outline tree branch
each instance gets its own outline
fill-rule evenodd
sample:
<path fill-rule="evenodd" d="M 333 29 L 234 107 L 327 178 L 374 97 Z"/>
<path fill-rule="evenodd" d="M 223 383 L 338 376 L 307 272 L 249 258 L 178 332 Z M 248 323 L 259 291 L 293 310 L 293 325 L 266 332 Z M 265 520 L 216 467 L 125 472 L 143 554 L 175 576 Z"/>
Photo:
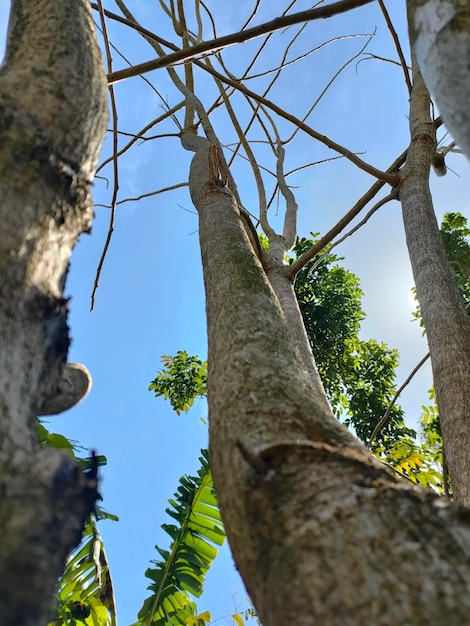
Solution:
<path fill-rule="evenodd" d="M 385 184 L 383 181 L 379 180 L 370 187 L 369 189 L 343 217 L 339 220 L 335 226 L 331 229 L 313 246 L 302 255 L 291 265 L 286 267 L 285 272 L 293 280 L 300 269 L 320 252 L 326 245 L 332 241 L 335 236 L 341 232 L 376 195 Z M 396 159 L 388 169 L 387 172 L 394 173 L 396 179 L 398 175 L 396 173 L 406 160 L 406 150 Z"/>
<path fill-rule="evenodd" d="M 232 45 L 245 42 L 250 40 L 299 23 L 328 18 L 368 4 L 374 0 L 342 0 L 326 7 L 308 10 L 294 14 L 277 18 L 269 22 L 229 35 L 195 45 L 189 50 L 182 50 L 158 59 L 137 65 L 133 67 L 110 74 L 108 80 L 110 84 L 141 74 L 184 61 L 188 61 L 201 54 L 213 52 Z"/>
<path fill-rule="evenodd" d="M 377 436 L 380 431 L 384 426 L 388 420 L 392 409 L 399 396 L 415 375 L 424 364 L 430 356 L 429 351 L 420 361 L 411 372 L 410 374 L 396 392 L 391 401 L 384 414 L 376 425 L 370 437 L 367 447 L 370 448 L 374 440 Z"/>

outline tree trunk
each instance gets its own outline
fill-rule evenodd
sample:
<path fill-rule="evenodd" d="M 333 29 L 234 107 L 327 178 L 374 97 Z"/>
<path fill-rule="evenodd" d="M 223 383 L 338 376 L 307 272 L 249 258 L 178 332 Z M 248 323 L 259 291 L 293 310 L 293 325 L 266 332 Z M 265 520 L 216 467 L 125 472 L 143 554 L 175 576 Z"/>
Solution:
<path fill-rule="evenodd" d="M 430 349 L 435 390 L 439 411 L 446 457 L 455 500 L 470 506 L 470 429 L 469 425 L 470 389 L 470 319 L 465 310 L 463 301 L 458 291 L 442 242 L 434 212 L 428 180 L 431 162 L 435 151 L 435 129 L 430 114 L 430 99 L 417 66 L 414 64 L 414 77 L 410 105 L 410 124 L 411 142 L 402 176 L 400 193 L 407 244 L 419 302 Z"/>
<path fill-rule="evenodd" d="M 233 555 L 264 626 L 358 625 L 423 624 L 443 625 L 467 623 L 470 606 L 470 518 L 466 510 L 391 476 L 333 416 L 324 397 L 300 360 L 292 341 L 287 306 L 281 306 L 247 238 L 234 197 L 227 187 L 209 180 L 209 141 L 199 138 L 190 144 L 183 139 L 185 147 L 197 151 L 190 168 L 190 193 L 199 214 L 199 228 L 207 306 L 209 349 L 208 390 L 211 464 L 223 518 Z"/>
<path fill-rule="evenodd" d="M 0 506 L 0 621 L 3 626 L 30 626 L 47 623 L 50 616 L 56 581 L 62 570 L 67 555 L 80 538 L 83 523 L 97 497 L 95 476 L 84 476 L 68 457 L 55 451 L 38 449 L 36 415 L 47 410 L 47 402 L 58 393 L 68 349 L 67 302 L 62 296 L 71 251 L 80 233 L 89 230 L 92 216 L 91 186 L 98 155 L 106 128 L 106 84 L 88 1 L 58 2 L 54 0 L 12 0 L 6 60 L 0 71 L 0 489 L 2 495 Z M 84 369 L 67 367 L 66 384 L 74 383 L 73 369 L 82 385 Z"/>
<path fill-rule="evenodd" d="M 470 100 L 470 66 L 468 61 L 470 57 L 470 5 L 468 0 L 407 0 L 409 20 L 410 41 L 413 48 L 426 85 L 435 100 L 446 125 L 465 154 L 470 158 L 470 112 L 468 104 Z"/>

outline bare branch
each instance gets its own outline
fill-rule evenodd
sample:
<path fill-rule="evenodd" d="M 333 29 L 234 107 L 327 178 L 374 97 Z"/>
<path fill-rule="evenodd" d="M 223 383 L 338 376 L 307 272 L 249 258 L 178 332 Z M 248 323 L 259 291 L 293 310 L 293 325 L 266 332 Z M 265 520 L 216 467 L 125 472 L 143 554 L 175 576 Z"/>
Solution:
<path fill-rule="evenodd" d="M 150 192 L 142 194 L 136 197 L 127 198 L 120 200 L 115 204 L 120 205 L 130 202 L 136 202 L 142 199 L 165 193 L 165 192 L 174 190 L 180 188 L 187 187 L 189 183 L 185 182 L 186 183 L 178 183 Z"/>
<path fill-rule="evenodd" d="M 392 192 L 382 198 L 371 208 L 363 219 L 342 237 L 333 243 L 326 252 L 316 259 L 309 270 L 309 274 L 320 264 L 322 260 L 328 256 L 334 248 L 351 236 L 367 223 L 371 216 L 380 208 L 393 199 L 397 199 L 398 195 L 396 190 L 392 190 Z"/>
<path fill-rule="evenodd" d="M 404 75 L 406 85 L 408 90 L 408 94 L 411 94 L 412 87 L 411 80 L 407 65 L 400 42 L 396 31 L 391 20 L 383 0 L 378 0 L 379 5 L 383 14 L 389 30 L 395 45 L 400 62 Z"/>
<path fill-rule="evenodd" d="M 277 18 L 269 22 L 229 35 L 193 46 L 190 50 L 182 50 L 158 59 L 137 65 L 131 68 L 109 74 L 108 79 L 110 84 L 141 74 L 178 63 L 182 61 L 186 61 L 204 53 L 213 52 L 232 45 L 248 41 L 257 37 L 268 34 L 295 24 L 327 18 L 368 4 L 374 0 L 342 0 L 326 7 L 306 10 L 298 13 Z"/>
<path fill-rule="evenodd" d="M 335 150 L 347 158 L 357 166 L 380 180 L 384 180 L 394 186 L 397 181 L 395 177 L 372 166 L 361 159 L 348 149 L 322 135 L 307 125 L 301 120 L 290 114 L 265 98 L 250 90 L 238 81 L 230 79 L 214 69 L 208 67 L 205 63 L 195 60 L 194 63 L 223 82 L 231 86 L 264 105 L 308 134 L 331 149 Z M 159 38 L 155 36 L 149 31 L 140 27 L 135 22 L 134 27 L 146 37 L 153 46 Z M 321 11 L 332 8 L 337 5 L 330 5 L 324 9 L 315 9 L 315 11 Z M 178 48 L 167 41 L 165 44 L 174 49 Z M 114 14 L 105 11 L 105 14 L 114 19 Z M 108 77 L 111 83 L 115 82 L 112 77 Z M 119 0 L 117 5 L 121 6 L 123 0 Z M 160 54 L 164 53 L 159 46 Z M 168 67 L 168 72 L 173 68 Z"/>
<path fill-rule="evenodd" d="M 285 241 L 286 251 L 293 247 L 295 243 L 297 231 L 297 222 L 298 206 L 293 193 L 286 183 L 284 172 L 284 165 L 285 149 L 279 142 L 277 149 L 278 155 L 276 170 L 277 178 L 279 189 L 285 200 L 286 206 L 283 231 L 282 235 Z"/>
<path fill-rule="evenodd" d="M 380 431 L 386 423 L 390 415 L 392 409 L 396 401 L 404 389 L 410 382 L 415 375 L 424 364 L 430 356 L 430 352 L 426 354 L 412 371 L 404 382 L 396 392 L 391 402 L 386 411 L 375 427 L 368 442 L 367 447 L 370 448 L 374 440 Z"/>
<path fill-rule="evenodd" d="M 300 269 L 320 252 L 335 236 L 341 232 L 376 195 L 384 185 L 385 183 L 379 180 L 370 187 L 369 189 L 334 227 L 327 232 L 317 243 L 308 250 L 291 265 L 286 268 L 286 273 L 293 280 Z M 392 173 L 396 173 L 405 161 L 407 152 L 405 151 L 398 157 L 388 169 L 387 172 Z M 396 178 L 399 175 L 394 174 Z"/>
<path fill-rule="evenodd" d="M 253 172 L 258 193 L 259 210 L 260 220 L 263 229 L 268 236 L 274 234 L 273 230 L 269 225 L 267 218 L 267 211 L 266 194 L 263 179 L 261 175 L 260 169 L 247 139 L 242 129 L 234 112 L 227 94 L 220 81 L 216 80 L 218 86 L 228 114 L 239 138 L 239 145 L 242 145 L 244 149 Z"/>
<path fill-rule="evenodd" d="M 118 119 L 114 88 L 112 85 L 108 85 L 110 97 L 112 117 L 113 139 L 113 154 L 112 158 L 113 164 L 113 193 L 111 203 L 111 210 L 108 231 L 100 260 L 97 268 L 91 298 L 91 310 L 94 310 L 95 297 L 99 284 L 99 280 L 110 243 L 114 227 L 115 213 L 117 197 L 119 186 L 118 151 Z M 103 11 L 102 0 L 98 0 L 99 12 L 108 68 L 108 72 L 112 72 L 112 58 L 105 17 Z"/>
<path fill-rule="evenodd" d="M 179 103 L 164 113 L 164 114 L 148 123 L 146 126 L 136 133 L 130 141 L 122 149 L 117 152 L 116 156 L 120 157 L 128 150 L 140 139 L 145 140 L 154 138 L 147 138 L 143 136 L 146 132 L 164 120 L 172 116 L 176 112 L 183 107 L 185 101 L 184 100 Z M 104 168 L 109 163 L 113 160 L 113 155 L 102 162 L 97 169 L 97 173 Z M 121 130 L 119 134 L 123 134 Z"/>

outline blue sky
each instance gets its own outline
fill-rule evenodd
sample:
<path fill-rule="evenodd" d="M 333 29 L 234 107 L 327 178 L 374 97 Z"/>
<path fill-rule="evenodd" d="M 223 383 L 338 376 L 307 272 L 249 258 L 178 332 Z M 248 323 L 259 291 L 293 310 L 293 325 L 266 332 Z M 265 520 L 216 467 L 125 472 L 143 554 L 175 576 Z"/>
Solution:
<path fill-rule="evenodd" d="M 70 319 L 72 342 L 70 360 L 84 362 L 93 374 L 93 392 L 79 407 L 50 420 L 49 427 L 107 456 L 109 465 L 103 470 L 101 490 L 106 508 L 120 517 L 120 523 L 103 522 L 101 526 L 115 586 L 120 625 L 132 623 L 146 595 L 145 568 L 155 555 L 154 544 L 167 547 L 170 540 L 159 527 L 167 519 L 164 510 L 182 474 L 196 472 L 199 449 L 207 446 L 207 430 L 199 418 L 206 418 L 205 402 L 197 402 L 189 415 L 176 416 L 167 403 L 153 397 L 147 387 L 159 368 L 161 356 L 183 350 L 206 358 L 206 339 L 203 285 L 197 234 L 197 220 L 186 188 L 124 204 L 117 208 L 114 234 L 102 273 L 94 311 L 90 314 L 90 295 L 109 220 L 109 206 L 113 181 L 95 180 L 96 217 L 92 235 L 84 235 L 74 251 L 66 293 L 72 297 Z M 412 283 L 398 202 L 386 205 L 356 234 L 335 251 L 345 258 L 344 265 L 360 277 L 365 296 L 362 305 L 368 316 L 362 327 L 362 337 L 383 341 L 400 350 L 399 384 L 427 351 L 419 326 L 411 321 L 410 290 Z M 361 155 L 367 161 L 385 169 L 407 145 L 407 96 L 400 68 L 371 59 L 350 65 L 322 100 L 309 120 L 312 127 Z M 373 183 L 371 177 L 341 160 L 301 171 L 290 178 L 300 207 L 299 235 L 327 231 Z M 191 155 L 181 148 L 177 136 L 141 143 L 120 160 L 120 200 L 186 181 Z M 299 117 L 319 94 L 332 75 L 365 42 L 365 38 L 340 40 L 288 69 L 270 98 Z M 368 50 L 380 56 L 395 58 L 395 52 L 376 4 L 332 20 L 312 23 L 292 49 L 292 58 L 330 37 L 378 31 Z M 198 602 L 199 610 L 210 610 L 217 624 L 230 624 L 229 614 L 246 605 L 246 594 L 225 547 L 208 577 L 205 594 Z M 120 130 L 133 133 L 163 112 L 160 100 L 140 78 L 134 78 L 116 85 Z M 451 155 L 447 163 L 458 173 L 431 180 L 438 218 L 451 209 L 469 215 L 468 164 L 462 156 Z M 149 60 L 155 55 L 147 44 L 124 28 L 109 22 L 111 39 L 133 64 Z M 333 156 L 329 150 L 310 139 L 300 136 L 286 148 L 287 169 Z M 157 4 L 148 0 L 134 0 L 127 4 L 145 27 L 177 43 Z M 208 2 L 217 15 L 219 36 L 239 29 L 253 3 L 224 2 L 222 11 L 215 0 Z M 417 419 L 431 383 L 429 368 L 422 370 L 400 400 L 411 419 Z M 257 202 L 252 176 L 240 158 L 233 169 L 244 205 L 255 214 Z M 259 45 L 259 41 L 228 49 L 223 56 L 232 72 L 240 72 Z M 180 100 L 164 69 L 146 75 L 171 106 Z M 275 67 L 288 35 L 281 32 L 256 69 Z M 406 49 L 404 0 L 388 0 L 388 6 Z M 223 113 L 218 110 L 212 119 L 224 145 L 236 140 Z M 205 105 L 212 104 L 216 93 L 208 78 L 197 73 L 197 87 Z M 262 3 L 254 24 L 274 18 L 284 2 Z M 0 28 L 5 26 L 9 2 L 0 0 Z M 178 133 L 176 126 L 168 122 L 154 133 Z M 259 146 L 261 156 L 272 169 L 268 151 Z M 236 96 L 243 120 L 248 107 Z M 115 69 L 127 67 L 115 53 Z M 289 126 L 280 122 L 281 134 L 287 137 Z M 308 2 L 300 1 L 294 10 L 308 8 Z M 111 0 L 104 7 L 120 13 Z M 102 157 L 110 156 L 109 138 Z M 111 177 L 110 167 L 99 174 Z"/>

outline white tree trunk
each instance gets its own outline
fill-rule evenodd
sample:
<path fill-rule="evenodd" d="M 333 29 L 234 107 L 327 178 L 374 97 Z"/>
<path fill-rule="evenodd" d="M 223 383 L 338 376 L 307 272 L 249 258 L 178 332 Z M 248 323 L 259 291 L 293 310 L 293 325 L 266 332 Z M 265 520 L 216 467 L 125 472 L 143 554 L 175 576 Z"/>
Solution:
<path fill-rule="evenodd" d="M 465 154 L 470 158 L 470 35 L 470 3 L 466 0 L 408 0 L 410 39 L 426 85 L 437 105 L 446 125 Z"/>
<path fill-rule="evenodd" d="M 208 391 L 211 463 L 224 522 L 234 557 L 264 626 L 300 626 L 422 624 L 443 625 L 467 623 L 470 606 L 470 519 L 468 511 L 392 477 L 333 416 L 321 391 L 313 381 L 293 344 L 287 305 L 281 306 L 248 240 L 233 196 L 228 188 L 210 181 L 208 162 L 209 142 L 201 138 L 191 146 L 197 151 L 190 168 L 190 191 L 199 215 L 199 227 L 207 305 L 209 349 Z"/>
<path fill-rule="evenodd" d="M 87 0 L 60 2 L 56 0 L 13 0 L 11 12 L 6 60 L 0 71 L 0 504 L 0 623 L 4 626 L 29 626 L 48 623 L 57 578 L 62 571 L 67 554 L 80 538 L 83 523 L 96 498 L 96 479 L 80 472 L 67 456 L 51 450 L 38 450 L 36 415 L 59 407 L 51 401 L 64 389 L 60 379 L 68 352 L 67 302 L 62 296 L 71 251 L 79 235 L 90 228 L 92 213 L 91 186 L 98 155 L 106 128 L 106 82 Z M 74 396 L 75 381 L 86 391 L 87 377 L 81 368 L 67 368 L 64 380 Z"/>

